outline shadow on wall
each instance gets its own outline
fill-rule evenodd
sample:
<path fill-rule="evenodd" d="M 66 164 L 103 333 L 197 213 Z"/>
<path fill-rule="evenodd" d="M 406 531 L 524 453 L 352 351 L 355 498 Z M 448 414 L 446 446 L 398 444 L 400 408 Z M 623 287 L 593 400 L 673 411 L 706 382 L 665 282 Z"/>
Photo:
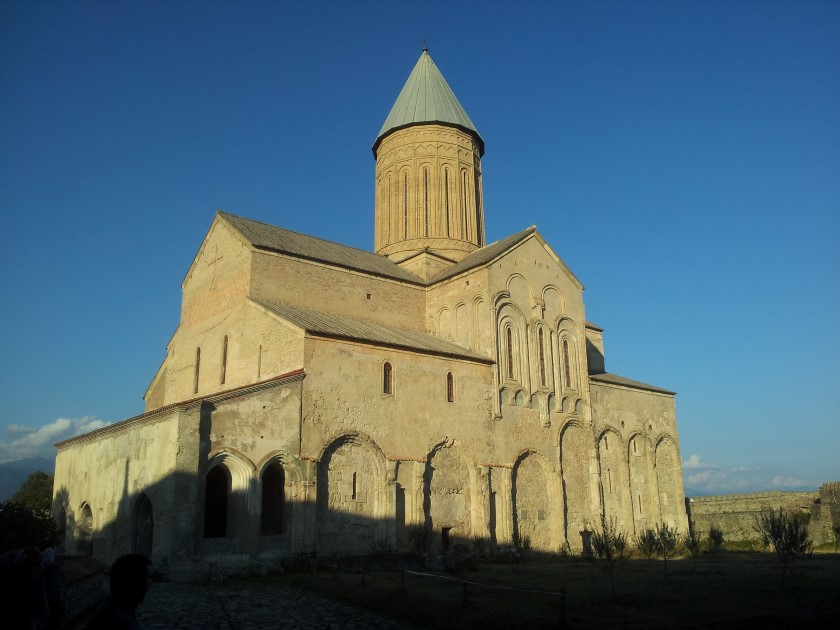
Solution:
<path fill-rule="evenodd" d="M 360 472 L 347 479 L 330 480 L 329 473 L 319 475 L 317 484 L 293 479 L 274 461 L 264 466 L 258 478 L 252 478 L 244 489 L 236 490 L 236 475 L 221 461 L 209 469 L 201 483 L 197 475 L 175 473 L 135 493 L 123 493 L 116 511 L 116 517 L 104 523 L 99 517 L 106 509 L 70 495 L 66 487 L 59 489 L 54 498 L 54 512 L 64 535 L 62 550 L 70 555 L 89 555 L 107 564 L 126 552 L 142 553 L 152 558 L 156 570 L 174 579 L 211 579 L 217 575 L 240 573 L 262 573 L 286 562 L 411 552 L 434 555 L 446 553 L 488 553 L 492 548 L 515 556 L 518 547 L 512 544 L 498 544 L 489 536 L 473 537 L 465 524 L 439 519 L 427 499 L 423 523 L 405 523 L 405 510 L 400 508 L 400 487 L 392 482 L 374 491 Z M 386 504 L 384 493 L 393 491 L 396 495 L 394 515 L 387 517 L 373 511 Z M 534 556 L 553 554 L 547 550 L 530 549 L 530 535 L 517 535 L 516 540 Z M 556 509 L 554 528 L 563 528 L 561 511 Z M 320 498 L 315 495 L 319 485 Z"/>

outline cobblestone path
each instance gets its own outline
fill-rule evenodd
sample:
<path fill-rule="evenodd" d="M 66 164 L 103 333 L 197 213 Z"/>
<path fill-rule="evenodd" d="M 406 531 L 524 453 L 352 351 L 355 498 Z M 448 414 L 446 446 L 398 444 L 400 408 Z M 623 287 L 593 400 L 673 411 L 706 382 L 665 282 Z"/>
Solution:
<path fill-rule="evenodd" d="M 248 587 L 241 588 L 216 584 L 157 583 L 152 585 L 143 603 L 138 610 L 139 623 L 144 630 L 182 629 L 209 630 L 215 629 L 248 630 L 286 628 L 322 630 L 405 629 L 410 628 L 393 620 L 306 591 L 287 588 L 268 589 Z"/>

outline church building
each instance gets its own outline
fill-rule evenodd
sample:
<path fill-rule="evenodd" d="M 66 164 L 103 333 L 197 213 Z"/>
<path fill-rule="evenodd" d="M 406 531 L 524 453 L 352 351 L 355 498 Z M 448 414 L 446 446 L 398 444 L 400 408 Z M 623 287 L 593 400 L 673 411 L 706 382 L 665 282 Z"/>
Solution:
<path fill-rule="evenodd" d="M 180 323 L 147 390 L 144 414 L 58 443 L 53 512 L 62 529 L 66 553 L 90 553 L 106 563 L 130 550 L 148 554 L 164 571 L 196 577 L 211 566 L 247 571 L 303 554 L 354 555 L 385 546 L 407 551 L 423 529 L 437 553 L 480 538 L 499 547 L 529 540 L 535 551 L 581 550 L 583 530 L 597 528 L 603 513 L 629 535 L 663 521 L 685 532 L 687 524 L 673 392 L 605 371 L 603 330 L 586 320 L 581 282 L 533 226 L 494 243 L 486 244 L 481 163 L 485 142 L 425 49 L 372 145 L 376 164 L 373 253 L 218 211 L 183 281 Z"/>

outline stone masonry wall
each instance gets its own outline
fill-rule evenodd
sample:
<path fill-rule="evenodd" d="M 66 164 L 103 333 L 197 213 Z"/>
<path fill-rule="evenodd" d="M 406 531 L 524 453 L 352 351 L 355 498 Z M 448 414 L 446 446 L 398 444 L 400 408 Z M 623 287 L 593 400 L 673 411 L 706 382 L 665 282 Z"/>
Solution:
<path fill-rule="evenodd" d="M 782 508 L 789 511 L 809 513 L 818 495 L 816 491 L 796 492 L 771 491 L 771 492 L 698 497 L 688 498 L 687 507 L 693 529 L 702 532 L 708 532 L 710 526 L 714 525 L 723 530 L 725 541 L 737 541 L 758 540 L 758 535 L 753 528 L 755 518 L 762 510 Z"/>

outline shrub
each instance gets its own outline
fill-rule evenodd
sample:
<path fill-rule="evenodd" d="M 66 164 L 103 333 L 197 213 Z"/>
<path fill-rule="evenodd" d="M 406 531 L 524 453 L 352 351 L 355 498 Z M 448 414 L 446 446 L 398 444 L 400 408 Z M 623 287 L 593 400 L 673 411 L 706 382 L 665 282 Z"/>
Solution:
<path fill-rule="evenodd" d="M 607 521 L 606 517 L 601 515 L 601 530 L 592 533 L 592 545 L 595 558 L 605 563 L 610 573 L 613 597 L 615 599 L 615 568 L 617 563 L 624 558 L 624 554 L 627 546 L 627 535 L 623 532 L 619 532 L 614 518 Z"/>
<path fill-rule="evenodd" d="M 637 534 L 635 541 L 636 548 L 649 559 L 658 552 L 658 545 L 659 543 L 656 531 L 652 528 L 648 527 Z"/>
<path fill-rule="evenodd" d="M 428 552 L 431 540 L 431 532 L 424 524 L 416 523 L 407 526 L 406 531 L 408 539 L 415 553 L 423 555 Z"/>

